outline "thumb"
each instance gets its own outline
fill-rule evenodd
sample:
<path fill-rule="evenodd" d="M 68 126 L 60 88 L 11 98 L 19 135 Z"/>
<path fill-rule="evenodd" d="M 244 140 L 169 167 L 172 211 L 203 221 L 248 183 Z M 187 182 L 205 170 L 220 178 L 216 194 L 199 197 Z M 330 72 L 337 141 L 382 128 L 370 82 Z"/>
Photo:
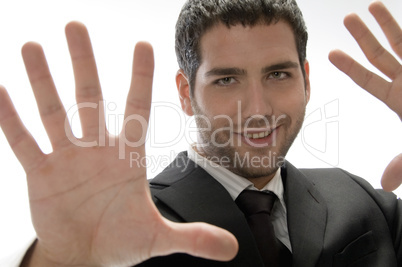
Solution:
<path fill-rule="evenodd" d="M 401 185 L 402 181 L 402 153 L 401 153 L 392 160 L 386 168 L 384 172 L 381 180 L 381 184 L 384 190 L 389 191 L 395 190 L 396 189 Z"/>
<path fill-rule="evenodd" d="M 228 261 L 234 258 L 238 251 L 238 243 L 234 235 L 229 232 L 228 231 L 218 227 L 204 223 L 176 223 L 166 220 L 166 224 L 170 230 L 167 235 L 163 239 L 167 241 L 170 248 L 163 249 L 169 254 L 181 252 L 182 253 L 186 253 L 198 257 L 220 261 Z"/>

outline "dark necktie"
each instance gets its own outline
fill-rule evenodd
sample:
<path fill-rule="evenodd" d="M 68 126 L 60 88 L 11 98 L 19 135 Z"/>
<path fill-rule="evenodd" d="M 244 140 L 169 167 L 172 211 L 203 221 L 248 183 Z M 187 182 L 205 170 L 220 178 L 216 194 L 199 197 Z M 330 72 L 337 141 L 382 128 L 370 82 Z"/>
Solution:
<path fill-rule="evenodd" d="M 259 251 L 264 263 L 266 267 L 292 266 L 292 256 L 289 250 L 276 238 L 271 219 L 271 213 L 274 203 L 277 198 L 275 194 L 271 192 L 263 192 L 251 190 L 245 190 L 236 198 L 236 203 L 245 215 L 246 219 L 255 238 Z"/>

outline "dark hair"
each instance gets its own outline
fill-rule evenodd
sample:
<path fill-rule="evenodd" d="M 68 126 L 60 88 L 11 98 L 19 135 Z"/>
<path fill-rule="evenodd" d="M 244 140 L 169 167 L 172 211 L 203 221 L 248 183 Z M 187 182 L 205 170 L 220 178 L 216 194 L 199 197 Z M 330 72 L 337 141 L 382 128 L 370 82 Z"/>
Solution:
<path fill-rule="evenodd" d="M 253 26 L 259 23 L 264 23 L 268 25 L 283 20 L 290 24 L 294 32 L 299 57 L 300 65 L 303 66 L 306 56 L 306 48 L 308 36 L 302 13 L 294 0 L 188 0 L 182 9 L 176 25 L 175 48 L 179 66 L 184 72 L 189 79 L 190 87 L 190 94 L 193 94 L 196 73 L 201 63 L 200 46 L 200 40 L 204 33 L 218 23 L 222 23 L 228 27 L 240 24 L 244 26 Z M 303 76 L 305 74 L 302 66 Z"/>

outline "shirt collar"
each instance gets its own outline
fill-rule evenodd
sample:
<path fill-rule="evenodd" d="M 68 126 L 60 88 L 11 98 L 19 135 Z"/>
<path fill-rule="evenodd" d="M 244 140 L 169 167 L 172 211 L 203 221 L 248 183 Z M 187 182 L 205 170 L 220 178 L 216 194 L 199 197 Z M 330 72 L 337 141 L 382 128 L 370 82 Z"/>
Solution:
<path fill-rule="evenodd" d="M 202 156 L 194 150 L 193 145 L 190 145 L 188 149 L 188 157 L 201 167 L 222 185 L 228 192 L 234 200 L 236 199 L 241 192 L 245 189 L 258 190 L 249 180 L 234 173 L 216 163 L 209 160 Z M 275 176 L 259 191 L 264 191 L 268 190 L 276 194 L 278 198 L 283 206 L 285 205 L 283 196 L 284 192 L 283 182 L 282 181 L 280 167 L 275 174 Z"/>

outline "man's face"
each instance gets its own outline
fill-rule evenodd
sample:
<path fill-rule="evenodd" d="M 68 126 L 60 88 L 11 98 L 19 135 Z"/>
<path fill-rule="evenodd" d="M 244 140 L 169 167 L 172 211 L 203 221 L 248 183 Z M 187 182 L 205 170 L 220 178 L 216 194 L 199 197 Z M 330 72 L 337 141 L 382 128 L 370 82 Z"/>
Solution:
<path fill-rule="evenodd" d="M 220 23 L 204 34 L 200 44 L 202 61 L 196 75 L 194 95 L 190 101 L 187 93 L 183 94 L 187 90 L 180 89 L 180 78 L 178 82 L 179 90 L 183 107 L 187 114 L 196 116 L 197 127 L 199 128 L 198 152 L 238 174 L 246 178 L 272 177 L 279 166 L 300 129 L 304 118 L 305 108 L 309 98 L 310 88 L 308 77 L 308 62 L 304 66 L 300 65 L 293 32 L 287 23 L 281 21 L 268 26 L 263 24 L 250 27 L 239 25 L 228 28 Z M 303 76 L 302 68 L 306 69 L 306 80 Z"/>

